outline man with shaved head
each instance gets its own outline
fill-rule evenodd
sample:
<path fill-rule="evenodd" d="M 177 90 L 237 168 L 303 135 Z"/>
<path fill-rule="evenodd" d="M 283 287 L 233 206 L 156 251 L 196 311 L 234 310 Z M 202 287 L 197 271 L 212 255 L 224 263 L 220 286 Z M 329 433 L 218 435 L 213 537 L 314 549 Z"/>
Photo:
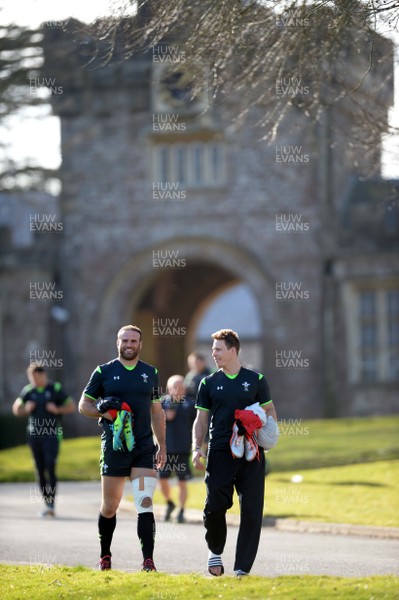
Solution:
<path fill-rule="evenodd" d="M 159 472 L 161 490 L 167 502 L 167 507 L 165 515 L 165 521 L 169 521 L 176 506 L 171 497 L 171 490 L 168 480 L 173 474 L 177 475 L 179 490 L 179 511 L 176 519 L 178 523 L 185 523 L 184 510 L 188 494 L 187 483 L 192 477 L 189 460 L 191 448 L 191 435 L 192 427 L 195 417 L 195 403 L 193 399 L 187 397 L 183 375 L 173 375 L 168 379 L 167 388 L 168 394 L 163 398 L 162 405 L 164 409 L 166 418 L 166 435 L 167 461 L 164 468 Z"/>

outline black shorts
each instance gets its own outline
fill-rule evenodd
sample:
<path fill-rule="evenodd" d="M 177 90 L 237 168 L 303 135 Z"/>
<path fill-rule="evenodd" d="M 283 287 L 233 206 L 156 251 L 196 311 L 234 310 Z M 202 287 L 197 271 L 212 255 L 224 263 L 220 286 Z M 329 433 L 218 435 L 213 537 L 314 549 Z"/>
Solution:
<path fill-rule="evenodd" d="M 165 465 L 163 469 L 159 471 L 159 475 L 160 479 L 166 479 L 175 473 L 180 481 L 186 481 L 191 479 L 192 475 L 189 460 L 189 453 L 182 453 L 178 454 L 174 453 L 175 454 L 167 454 L 167 460 Z"/>
<path fill-rule="evenodd" d="M 154 444 L 151 438 L 143 444 L 136 444 L 132 451 L 115 451 L 113 448 L 113 437 L 112 424 L 104 418 L 102 423 L 103 431 L 101 438 L 100 474 L 106 476 L 130 477 L 132 467 L 155 469 L 155 454 L 158 448 Z"/>

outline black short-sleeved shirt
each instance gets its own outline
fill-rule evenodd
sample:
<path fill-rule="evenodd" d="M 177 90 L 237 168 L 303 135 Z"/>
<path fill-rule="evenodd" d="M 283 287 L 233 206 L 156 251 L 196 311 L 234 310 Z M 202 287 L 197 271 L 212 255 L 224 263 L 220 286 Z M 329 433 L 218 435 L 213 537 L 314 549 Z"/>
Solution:
<path fill-rule="evenodd" d="M 166 445 L 168 454 L 186 454 L 191 452 L 192 440 L 192 428 L 196 413 L 193 399 L 183 397 L 178 401 L 174 401 L 169 394 L 162 398 L 162 406 L 164 410 L 171 410 L 175 411 L 175 415 L 173 419 L 166 421 Z"/>
<path fill-rule="evenodd" d="M 185 376 L 184 382 L 186 389 L 186 396 L 193 399 L 195 401 L 200 383 L 204 377 L 210 374 L 210 370 L 207 368 L 205 368 L 202 373 L 195 373 L 191 371 Z"/>
<path fill-rule="evenodd" d="M 225 448 L 229 444 L 232 433 L 232 427 L 235 420 L 234 415 L 236 409 L 243 409 L 256 402 L 263 406 L 271 402 L 269 387 L 263 375 L 247 368 L 242 367 L 237 375 L 226 375 L 221 369 L 202 380 L 198 390 L 196 408 L 203 410 L 210 411 L 211 415 L 210 430 L 210 449 Z"/>
<path fill-rule="evenodd" d="M 133 414 L 133 430 L 136 442 L 136 446 L 152 442 L 153 437 L 151 425 L 151 406 L 153 402 L 159 402 L 159 378 L 157 369 L 153 366 L 139 360 L 134 367 L 126 367 L 117 358 L 107 363 L 98 366 L 92 374 L 83 394 L 95 400 L 110 396 L 114 396 L 125 402 L 131 407 Z"/>
<path fill-rule="evenodd" d="M 61 417 L 47 411 L 46 404 L 52 402 L 60 407 L 70 401 L 70 397 L 65 393 L 60 382 L 49 383 L 43 388 L 34 386 L 29 384 L 24 387 L 19 396 L 24 405 L 28 401 L 32 401 L 36 403 L 36 407 L 29 416 L 28 423 L 28 432 L 31 437 L 62 437 Z"/>

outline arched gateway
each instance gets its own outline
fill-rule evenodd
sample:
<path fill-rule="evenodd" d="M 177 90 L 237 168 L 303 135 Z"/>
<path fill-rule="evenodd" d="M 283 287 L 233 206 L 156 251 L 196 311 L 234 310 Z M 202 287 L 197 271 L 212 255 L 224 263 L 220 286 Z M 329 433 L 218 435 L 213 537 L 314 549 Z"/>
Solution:
<path fill-rule="evenodd" d="M 256 300 L 262 331 L 270 330 L 271 310 L 274 291 L 273 284 L 264 266 L 252 256 L 240 248 L 212 238 L 173 238 L 159 247 L 155 252 L 152 247 L 136 255 L 123 265 L 110 282 L 98 308 L 95 331 L 96 345 L 101 346 L 105 339 L 113 339 L 117 330 L 122 323 L 134 322 L 142 328 L 144 337 L 143 359 L 156 364 L 161 371 L 163 381 L 172 373 L 186 368 L 186 355 L 193 348 L 196 313 L 206 298 L 237 282 L 244 282 L 251 290 Z M 260 363 L 267 352 L 267 334 L 261 338 L 261 350 Z M 225 322 L 221 314 L 221 323 Z"/>

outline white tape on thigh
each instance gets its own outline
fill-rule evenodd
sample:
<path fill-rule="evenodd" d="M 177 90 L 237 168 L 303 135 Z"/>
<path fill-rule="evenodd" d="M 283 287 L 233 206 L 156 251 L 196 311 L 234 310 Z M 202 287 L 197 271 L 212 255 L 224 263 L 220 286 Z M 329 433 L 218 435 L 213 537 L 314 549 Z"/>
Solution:
<path fill-rule="evenodd" d="M 153 497 L 157 483 L 157 477 L 140 476 L 132 480 L 132 488 L 134 500 L 135 505 L 138 513 L 153 512 Z"/>

